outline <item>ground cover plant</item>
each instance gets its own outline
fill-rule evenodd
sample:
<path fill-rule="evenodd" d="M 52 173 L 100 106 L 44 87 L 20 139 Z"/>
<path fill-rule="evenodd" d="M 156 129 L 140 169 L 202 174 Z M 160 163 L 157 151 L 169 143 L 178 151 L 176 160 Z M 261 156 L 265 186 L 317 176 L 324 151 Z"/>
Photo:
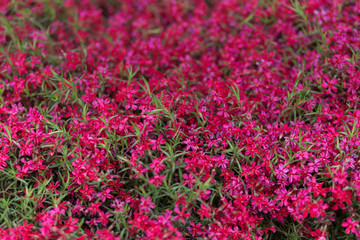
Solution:
<path fill-rule="evenodd" d="M 267 0 L 0 0 L 0 239 L 280 239 L 358 239 L 360 235 L 360 177 L 359 146 L 360 106 L 359 101 L 360 81 L 359 58 L 360 2 L 348 0 L 311 0 L 305 1 Z"/>

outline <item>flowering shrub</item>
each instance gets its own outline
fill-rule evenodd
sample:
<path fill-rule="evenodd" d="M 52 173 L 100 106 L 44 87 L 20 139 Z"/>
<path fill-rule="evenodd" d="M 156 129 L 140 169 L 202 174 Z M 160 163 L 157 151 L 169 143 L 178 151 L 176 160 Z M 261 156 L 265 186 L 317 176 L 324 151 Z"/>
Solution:
<path fill-rule="evenodd" d="M 359 46 L 360 2 L 348 0 L 271 1 L 255 0 L 186 0 L 182 1 L 128 0 L 29 0 L 19 1 L 1 0 L 0 5 L 0 130 L 0 239 L 292 239 L 360 239 L 360 163 L 359 159 L 360 91 Z"/>

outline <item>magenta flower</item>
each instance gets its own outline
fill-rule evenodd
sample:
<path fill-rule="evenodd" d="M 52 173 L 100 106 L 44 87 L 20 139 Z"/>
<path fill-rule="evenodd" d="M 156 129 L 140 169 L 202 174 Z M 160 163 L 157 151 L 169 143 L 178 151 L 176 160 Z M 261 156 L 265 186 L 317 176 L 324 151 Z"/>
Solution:
<path fill-rule="evenodd" d="M 358 227 L 359 222 L 357 221 L 353 221 L 350 217 L 348 218 L 347 218 L 345 222 L 342 223 L 342 225 L 345 229 L 346 227 L 345 233 L 347 234 L 351 233 L 350 232 L 355 234 L 356 232 L 357 234 L 357 229 L 359 226 Z"/>

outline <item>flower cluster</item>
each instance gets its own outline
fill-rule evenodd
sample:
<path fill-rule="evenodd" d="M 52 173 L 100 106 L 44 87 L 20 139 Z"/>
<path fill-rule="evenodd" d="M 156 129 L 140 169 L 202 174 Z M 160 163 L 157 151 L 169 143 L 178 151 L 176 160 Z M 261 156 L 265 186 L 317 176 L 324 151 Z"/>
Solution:
<path fill-rule="evenodd" d="M 7 239 L 224 239 L 339 239 L 345 236 L 360 238 L 360 101 L 360 2 L 348 0 L 269 1 L 257 0 L 61 0 L 21 1 L 1 0 L 0 8 L 0 239 Z"/>

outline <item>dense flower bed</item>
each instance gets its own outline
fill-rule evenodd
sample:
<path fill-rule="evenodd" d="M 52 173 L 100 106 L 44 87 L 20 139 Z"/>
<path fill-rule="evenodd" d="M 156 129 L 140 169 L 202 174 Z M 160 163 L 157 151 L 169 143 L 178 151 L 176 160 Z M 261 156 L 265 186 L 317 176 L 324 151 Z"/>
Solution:
<path fill-rule="evenodd" d="M 360 164 L 359 160 L 360 92 L 359 48 L 360 44 L 360 2 L 348 0 L 319 0 L 299 1 L 277 0 L 65 0 L 0 0 L 0 130 L 0 239 L 264 239 L 354 239 L 360 237 Z"/>

